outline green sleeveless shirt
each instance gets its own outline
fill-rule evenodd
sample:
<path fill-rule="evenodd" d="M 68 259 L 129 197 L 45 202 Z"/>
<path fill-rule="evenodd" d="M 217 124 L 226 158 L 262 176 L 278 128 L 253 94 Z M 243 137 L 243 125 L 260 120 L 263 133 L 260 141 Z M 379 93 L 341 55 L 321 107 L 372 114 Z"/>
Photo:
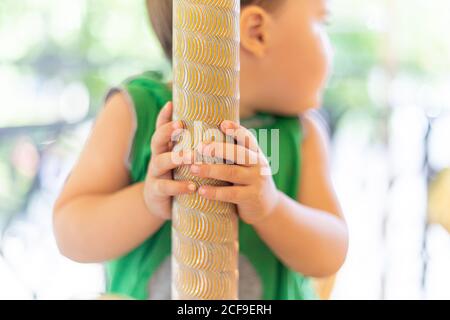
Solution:
<path fill-rule="evenodd" d="M 123 295 L 136 299 L 148 299 L 150 279 L 158 268 L 171 254 L 171 222 L 168 221 L 153 235 L 137 248 L 126 255 L 106 264 L 107 280 L 107 293 Z M 310 279 L 291 270 L 281 262 L 261 239 L 251 226 L 240 221 L 239 226 L 239 240 L 240 254 L 246 257 L 258 275 L 262 288 L 262 295 L 260 299 L 268 300 L 315 299 L 316 297 Z M 149 142 L 155 130 L 156 119 L 163 106 L 172 99 L 172 94 L 168 87 L 163 83 L 161 75 L 155 72 L 149 72 L 140 76 L 127 80 L 122 87 L 131 99 L 136 115 L 137 126 L 130 158 L 130 167 L 132 183 L 142 182 L 145 178 L 148 164 L 151 154 Z M 298 193 L 301 158 L 300 154 L 301 132 L 300 122 L 297 117 L 283 117 L 266 114 L 259 114 L 243 123 L 248 129 L 279 129 L 279 141 L 280 163 L 278 172 L 273 176 L 277 188 L 295 200 Z M 262 150 L 270 156 L 270 142 L 268 150 Z"/>

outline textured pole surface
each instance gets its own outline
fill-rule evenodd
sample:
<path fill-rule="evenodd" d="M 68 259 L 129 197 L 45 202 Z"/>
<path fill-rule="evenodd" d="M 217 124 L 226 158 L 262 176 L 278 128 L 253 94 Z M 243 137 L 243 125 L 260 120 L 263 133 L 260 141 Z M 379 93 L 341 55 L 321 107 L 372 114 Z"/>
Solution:
<path fill-rule="evenodd" d="M 224 135 L 217 129 L 223 120 L 239 121 L 239 30 L 240 0 L 173 0 L 173 66 L 174 80 L 173 85 L 174 119 L 184 121 L 187 132 L 176 145 L 175 150 L 195 150 L 201 142 L 222 139 Z M 238 220 L 235 206 L 227 203 L 207 200 L 196 194 L 176 197 L 173 206 L 172 235 L 172 299 L 200 299 L 205 300 L 238 299 Z M 194 181 L 198 187 L 202 185 L 225 186 L 223 182 L 196 178 L 189 173 L 189 167 L 183 167 L 175 171 L 175 179 Z M 202 162 L 217 163 L 218 159 L 206 158 Z M 197 154 L 197 160 L 201 157 Z"/>

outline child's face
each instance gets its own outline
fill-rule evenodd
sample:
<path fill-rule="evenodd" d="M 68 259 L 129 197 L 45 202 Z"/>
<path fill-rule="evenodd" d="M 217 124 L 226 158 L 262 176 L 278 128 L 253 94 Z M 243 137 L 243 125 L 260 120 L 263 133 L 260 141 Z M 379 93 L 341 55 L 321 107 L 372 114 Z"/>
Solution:
<path fill-rule="evenodd" d="M 327 79 L 331 63 L 331 52 L 328 38 L 324 30 L 324 25 L 329 13 L 328 0 L 287 0 L 275 13 L 271 14 L 264 37 L 265 37 L 265 47 L 260 53 L 253 56 L 253 61 L 249 60 L 250 56 L 247 51 L 242 61 L 241 71 L 245 74 L 242 81 L 251 81 L 251 73 L 255 76 L 252 93 L 259 92 L 264 101 L 254 101 L 263 111 L 274 112 L 286 115 L 293 115 L 305 112 L 309 109 L 317 107 L 321 104 L 322 91 Z M 244 84 L 242 90 L 249 86 Z M 260 88 L 253 88 L 259 84 Z"/>

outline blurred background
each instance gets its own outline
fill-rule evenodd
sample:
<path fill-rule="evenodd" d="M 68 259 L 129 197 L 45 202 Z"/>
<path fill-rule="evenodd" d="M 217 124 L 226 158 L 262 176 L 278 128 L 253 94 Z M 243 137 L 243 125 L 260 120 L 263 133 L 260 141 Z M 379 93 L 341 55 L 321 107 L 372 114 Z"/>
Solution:
<path fill-rule="evenodd" d="M 332 2 L 333 14 L 329 30 L 335 49 L 335 71 L 326 94 L 324 113 L 329 122 L 332 142 L 332 165 L 334 182 L 350 228 L 351 244 L 347 261 L 338 278 L 331 297 L 337 299 L 450 299 L 450 220 L 450 82 L 450 37 L 446 34 L 450 27 L 450 0 L 340 0 Z M 148 70 L 160 70 L 170 79 L 170 69 L 148 25 L 143 1 L 115 0 L 0 0 L 0 299 L 64 299 L 93 298 L 104 290 L 103 266 L 75 264 L 59 254 L 53 237 L 51 219 L 52 205 L 84 143 L 107 90 L 132 75 Z"/>

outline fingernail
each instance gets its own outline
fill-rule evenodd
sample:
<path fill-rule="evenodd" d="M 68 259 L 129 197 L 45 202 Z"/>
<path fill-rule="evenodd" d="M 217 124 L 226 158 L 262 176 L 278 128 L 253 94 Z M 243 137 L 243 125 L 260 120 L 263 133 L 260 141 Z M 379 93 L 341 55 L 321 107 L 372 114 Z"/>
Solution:
<path fill-rule="evenodd" d="M 206 193 L 206 189 L 202 187 L 202 188 L 199 189 L 199 194 L 201 195 L 205 195 Z"/>
<path fill-rule="evenodd" d="M 207 141 L 203 141 L 202 144 L 204 146 L 210 145 L 212 142 L 211 140 L 205 140 Z"/>
<path fill-rule="evenodd" d="M 192 165 L 191 168 L 191 172 L 194 174 L 199 174 L 200 172 L 200 167 L 196 165 Z"/>
<path fill-rule="evenodd" d="M 233 122 L 232 122 L 228 120 L 222 122 L 222 127 L 226 129 L 233 129 L 235 127 Z"/>
<path fill-rule="evenodd" d="M 194 192 L 198 189 L 197 188 L 195 184 L 192 183 L 188 185 L 188 187 L 189 191 Z"/>
<path fill-rule="evenodd" d="M 183 154 L 183 158 L 184 162 L 190 162 L 192 159 L 192 153 L 190 152 L 186 152 L 188 153 Z"/>
<path fill-rule="evenodd" d="M 198 148 L 196 148 L 198 152 L 203 153 L 207 152 L 208 145 L 212 142 L 206 141 L 201 143 L 196 147 Z"/>
<path fill-rule="evenodd" d="M 202 143 L 201 146 L 201 147 L 204 152 L 208 152 L 210 150 L 212 142 L 210 141 L 206 141 Z"/>

